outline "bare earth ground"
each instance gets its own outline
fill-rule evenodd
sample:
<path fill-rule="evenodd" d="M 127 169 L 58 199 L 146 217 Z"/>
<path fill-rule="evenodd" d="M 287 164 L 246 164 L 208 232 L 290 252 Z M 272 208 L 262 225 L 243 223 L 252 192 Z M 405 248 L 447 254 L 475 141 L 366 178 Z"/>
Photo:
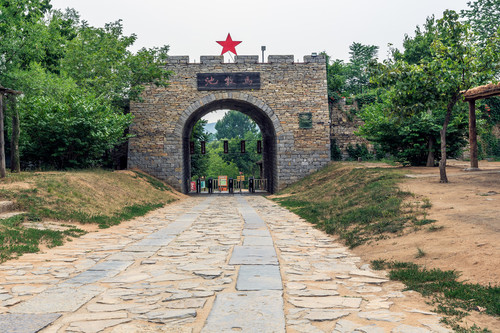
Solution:
<path fill-rule="evenodd" d="M 380 259 L 415 262 L 428 268 L 439 268 L 443 270 L 456 270 L 462 273 L 461 279 L 473 283 L 500 285 L 500 162 L 489 162 L 483 161 L 479 162 L 480 172 L 468 172 L 463 170 L 469 166 L 469 162 L 461 161 L 449 161 L 447 171 L 449 184 L 439 184 L 439 168 L 409 167 L 410 177 L 400 186 L 402 190 L 411 192 L 422 198 L 428 198 L 432 204 L 427 217 L 436 220 L 435 227 L 444 227 L 437 231 L 429 231 L 429 225 L 423 226 L 418 231 L 408 233 L 402 236 L 369 243 L 354 249 L 355 253 L 365 261 Z M 494 331 L 500 330 L 500 320 L 473 312 L 469 318 L 482 327 L 486 327 Z M 426 254 L 422 258 L 416 258 L 419 248 Z"/>

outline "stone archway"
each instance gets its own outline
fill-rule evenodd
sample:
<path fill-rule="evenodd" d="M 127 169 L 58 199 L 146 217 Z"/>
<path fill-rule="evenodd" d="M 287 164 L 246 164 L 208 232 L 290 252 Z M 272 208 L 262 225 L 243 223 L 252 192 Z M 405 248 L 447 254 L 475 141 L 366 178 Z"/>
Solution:
<path fill-rule="evenodd" d="M 190 63 L 187 56 L 170 56 L 165 68 L 174 72 L 167 87 L 147 86 L 142 96 L 143 102 L 131 102 L 130 111 L 135 118 L 129 130 L 133 137 L 129 140 L 128 167 L 140 169 L 167 182 L 179 191 L 188 192 L 187 182 L 190 173 L 189 138 L 194 124 L 205 114 L 221 108 L 237 110 L 248 115 L 258 124 L 264 137 L 265 176 L 271 183 L 271 191 L 277 191 L 326 165 L 330 160 L 330 125 L 328 105 L 325 58 L 320 56 L 305 56 L 303 62 L 294 62 L 294 56 L 268 56 L 268 63 L 258 63 L 258 56 L 236 56 L 234 63 L 223 63 L 223 56 L 202 56 L 200 63 Z"/>
<path fill-rule="evenodd" d="M 183 163 L 183 174 L 182 188 L 183 192 L 187 192 L 189 188 L 189 184 L 191 176 L 190 172 L 191 168 L 190 164 L 189 143 L 193 127 L 204 115 L 213 111 L 223 109 L 228 109 L 238 111 L 244 113 L 256 122 L 262 134 L 263 140 L 263 170 L 264 176 L 268 181 L 268 190 L 273 194 L 277 189 L 277 179 L 278 175 L 277 168 L 277 133 L 282 133 L 282 128 L 277 117 L 269 106 L 256 98 L 247 94 L 238 92 L 231 94 L 231 97 L 221 94 L 214 94 L 207 96 L 201 100 L 195 102 L 189 106 L 180 118 L 176 127 L 176 133 L 182 137 Z"/>

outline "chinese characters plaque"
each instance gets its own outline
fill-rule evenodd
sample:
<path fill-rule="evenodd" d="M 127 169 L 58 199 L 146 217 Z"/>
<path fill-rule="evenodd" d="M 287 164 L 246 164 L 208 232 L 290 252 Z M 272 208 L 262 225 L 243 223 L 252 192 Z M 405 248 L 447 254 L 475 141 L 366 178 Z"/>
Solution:
<path fill-rule="evenodd" d="M 231 90 L 254 89 L 260 89 L 260 73 L 256 72 L 247 72 L 243 73 L 197 73 L 197 86 L 198 90 Z"/>

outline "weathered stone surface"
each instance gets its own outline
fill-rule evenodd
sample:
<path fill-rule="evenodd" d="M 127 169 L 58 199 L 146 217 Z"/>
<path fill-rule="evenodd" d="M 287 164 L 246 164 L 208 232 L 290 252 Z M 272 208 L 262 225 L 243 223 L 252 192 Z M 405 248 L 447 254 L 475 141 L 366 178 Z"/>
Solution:
<path fill-rule="evenodd" d="M 251 236 L 246 236 L 243 242 L 243 246 L 273 246 L 273 241 L 271 237 Z"/>
<path fill-rule="evenodd" d="M 243 293 L 222 293 L 217 296 L 212 310 L 202 331 L 204 333 L 212 333 L 239 331 L 246 332 L 285 332 L 285 323 L 283 309 L 282 293 L 279 291 L 251 291 Z"/>
<path fill-rule="evenodd" d="M 304 308 L 319 308 L 323 309 L 328 308 L 359 308 L 362 300 L 361 298 L 350 297 L 334 296 L 327 296 L 325 297 L 312 297 L 294 298 L 290 298 L 289 301 L 293 306 Z"/>
<path fill-rule="evenodd" d="M 358 315 L 361 319 L 362 318 L 369 320 L 381 321 L 394 322 L 398 322 L 405 318 L 405 314 L 398 312 L 393 312 L 386 310 L 377 310 L 379 311 L 359 312 Z"/>
<path fill-rule="evenodd" d="M 51 288 L 36 296 L 24 302 L 17 305 L 8 311 L 12 313 L 49 313 L 74 312 L 84 304 L 97 295 L 104 291 L 105 288 L 93 286 L 85 286 L 78 288 Z"/>
<path fill-rule="evenodd" d="M 305 315 L 304 318 L 313 321 L 330 321 L 338 319 L 349 315 L 351 313 L 347 311 L 329 311 L 323 310 L 321 311 L 312 311 Z"/>
<path fill-rule="evenodd" d="M 416 327 L 403 324 L 394 328 L 391 332 L 392 333 L 431 333 L 433 332 L 424 328 Z"/>
<path fill-rule="evenodd" d="M 70 324 L 66 331 L 70 332 L 95 333 L 103 331 L 104 329 L 112 327 L 123 323 L 130 322 L 132 319 L 113 319 L 109 320 L 86 321 L 74 322 Z"/>
<path fill-rule="evenodd" d="M 222 275 L 223 272 L 220 270 L 202 270 L 198 271 L 194 271 L 194 274 L 198 276 L 202 277 L 205 279 L 214 279 Z"/>
<path fill-rule="evenodd" d="M 179 319 L 192 318 L 196 317 L 196 310 L 192 309 L 181 309 L 177 310 L 154 311 L 145 314 L 141 317 L 151 322 L 158 323 L 164 323 L 168 321 L 174 319 Z"/>
<path fill-rule="evenodd" d="M 70 323 L 81 321 L 91 321 L 102 320 L 119 319 L 123 319 L 128 317 L 127 312 L 113 312 L 109 313 L 81 313 L 68 315 L 62 318 L 61 322 L 65 324 Z"/>
<path fill-rule="evenodd" d="M 206 299 L 198 299 L 191 298 L 187 299 L 183 299 L 174 301 L 165 302 L 163 303 L 165 307 L 172 309 L 180 309 L 197 308 L 201 308 L 205 305 L 206 301 Z"/>
<path fill-rule="evenodd" d="M 53 313 L 55 314 L 0 314 L 0 332 L 11 333 L 31 333 L 38 332 L 59 318 L 62 315 Z"/>
<path fill-rule="evenodd" d="M 240 268 L 237 281 L 236 289 L 240 291 L 261 290 L 283 290 L 279 266 L 273 265 L 245 265 Z"/>
<path fill-rule="evenodd" d="M 230 265 L 277 265 L 278 262 L 274 248 L 267 246 L 263 247 L 245 246 L 235 246 L 232 256 L 229 262 Z"/>

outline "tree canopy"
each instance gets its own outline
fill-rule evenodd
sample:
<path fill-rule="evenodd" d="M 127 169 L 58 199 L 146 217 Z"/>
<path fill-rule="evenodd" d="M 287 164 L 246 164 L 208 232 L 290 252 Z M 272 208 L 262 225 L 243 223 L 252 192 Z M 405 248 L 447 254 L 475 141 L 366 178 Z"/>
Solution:
<path fill-rule="evenodd" d="M 82 21 L 78 13 L 71 8 L 64 11 L 52 10 L 50 0 L 0 0 L 0 83 L 10 88 L 23 91 L 25 95 L 19 99 L 19 110 L 21 126 L 21 157 L 25 164 L 60 168 L 99 165 L 105 153 L 126 138 L 123 133 L 130 123 L 132 117 L 124 114 L 128 100 L 139 100 L 145 84 L 153 84 L 165 87 L 170 74 L 163 66 L 167 56 L 168 46 L 140 50 L 133 54 L 129 49 L 136 40 L 136 35 L 124 36 L 122 21 L 110 22 L 101 28 L 90 26 L 86 21 Z"/>

